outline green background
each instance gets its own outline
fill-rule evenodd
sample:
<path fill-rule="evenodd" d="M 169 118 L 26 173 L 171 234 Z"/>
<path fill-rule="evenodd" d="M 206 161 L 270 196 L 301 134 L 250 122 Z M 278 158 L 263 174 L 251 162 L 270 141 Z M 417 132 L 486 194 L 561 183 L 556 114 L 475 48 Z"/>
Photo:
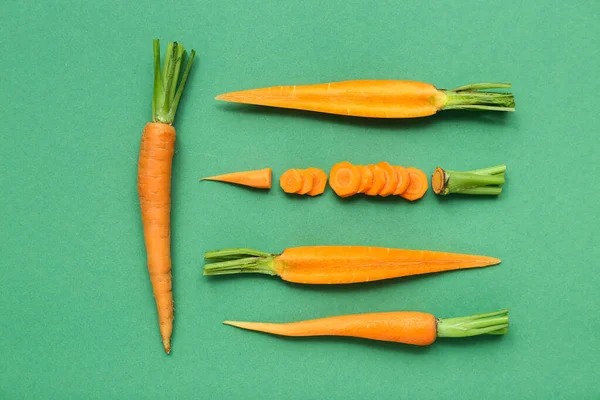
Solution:
<path fill-rule="evenodd" d="M 599 1 L 498 2 L 346 1 L 181 1 L 97 2 L 41 1 L 3 2 L 0 8 L 1 75 L 0 274 L 1 289 L 0 398 L 149 398 L 442 398 L 597 399 L 599 353 L 598 194 L 598 75 L 600 68 Z M 172 355 L 163 354 L 147 270 L 136 188 L 136 170 L 141 130 L 150 117 L 152 81 L 152 41 L 178 41 L 199 52 L 177 119 L 178 140 L 173 173 L 172 249 L 176 312 Z M 518 110 L 511 115 L 454 111 L 416 120 L 367 120 L 231 105 L 212 100 L 222 92 L 274 85 L 319 83 L 347 79 L 413 79 L 448 88 L 479 81 L 512 81 Z M 218 248 L 247 246 L 277 253 L 290 246 L 327 244 L 384 246 L 484 254 L 503 258 L 497 267 L 350 286 L 314 287 L 290 284 L 267 276 L 237 276 L 209 279 L 201 275 L 203 252 Z M 360 164 L 382 161 L 417 166 L 430 175 L 436 165 L 461 170 L 507 163 L 507 184 L 500 198 L 438 198 L 430 191 L 420 202 L 366 198 L 338 199 L 331 190 L 319 198 L 287 197 L 276 184 L 268 193 L 198 180 L 201 176 L 272 166 L 275 181 L 286 168 L 329 167 L 344 159 Z M 287 321 L 358 312 L 417 310 L 448 317 L 489 311 L 509 307 L 512 327 L 507 337 L 442 340 L 427 348 L 349 339 L 286 339 L 221 326 L 222 319 Z"/>

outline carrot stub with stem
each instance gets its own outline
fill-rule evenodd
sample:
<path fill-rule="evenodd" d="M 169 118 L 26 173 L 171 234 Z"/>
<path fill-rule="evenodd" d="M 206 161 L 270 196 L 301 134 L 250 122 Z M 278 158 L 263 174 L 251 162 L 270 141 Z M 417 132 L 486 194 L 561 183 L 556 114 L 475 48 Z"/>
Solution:
<path fill-rule="evenodd" d="M 230 102 L 300 110 L 349 116 L 376 118 L 413 118 L 429 116 L 443 110 L 462 109 L 500 111 L 515 111 L 514 94 L 489 91 L 491 89 L 507 89 L 511 87 L 511 83 L 481 83 L 471 84 L 448 90 L 439 89 L 427 83 L 405 80 L 350 80 L 319 84 L 269 87 L 221 94 L 216 99 Z"/>
<path fill-rule="evenodd" d="M 154 54 L 154 88 L 152 102 L 152 121 L 143 128 L 138 165 L 138 190 L 147 256 L 147 263 L 158 314 L 160 334 L 165 352 L 170 354 L 171 346 L 170 342 L 173 328 L 173 299 L 171 274 L 170 233 L 171 177 L 176 131 L 172 125 L 195 55 L 193 49 L 182 73 L 182 67 L 186 54 L 184 47 L 176 42 L 169 42 L 161 71 L 159 40 L 154 40 L 153 46 Z"/>
<path fill-rule="evenodd" d="M 272 184 L 272 172 L 271 168 L 264 168 L 264 169 L 236 172 L 215 176 L 203 178 L 200 180 L 206 180 L 224 182 L 240 185 L 261 189 L 270 189 Z"/>
<path fill-rule="evenodd" d="M 447 195 L 452 193 L 472 195 L 499 195 L 502 191 L 502 187 L 498 186 L 505 183 L 505 179 L 506 165 L 502 164 L 497 166 L 464 172 L 448 170 L 437 167 L 432 176 L 432 187 L 435 193 L 439 195 Z"/>
<path fill-rule="evenodd" d="M 225 321 L 223 323 L 234 327 L 277 335 L 297 337 L 322 336 L 340 336 L 401 343 L 419 346 L 427 346 L 435 342 L 438 337 L 453 338 L 466 337 L 482 335 L 504 335 L 508 332 L 509 324 L 508 309 L 464 317 L 448 318 L 442 319 L 428 313 L 410 311 L 386 312 L 345 315 L 288 323 L 275 323 L 253 322 Z"/>
<path fill-rule="evenodd" d="M 364 282 L 454 270 L 483 267 L 499 264 L 501 260 L 492 257 L 420 250 L 413 250 L 358 246 L 306 246 L 286 249 L 282 254 L 272 254 L 250 249 L 229 249 L 206 252 L 205 257 L 204 275 L 217 275 L 243 273 L 259 273 L 278 276 L 285 281 L 306 284 L 343 284 Z"/>

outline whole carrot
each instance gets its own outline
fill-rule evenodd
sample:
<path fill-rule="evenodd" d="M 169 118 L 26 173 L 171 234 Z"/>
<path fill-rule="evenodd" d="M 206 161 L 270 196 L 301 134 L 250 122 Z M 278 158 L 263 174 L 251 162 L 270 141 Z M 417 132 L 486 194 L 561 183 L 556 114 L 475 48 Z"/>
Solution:
<path fill-rule="evenodd" d="M 350 116 L 376 118 L 413 118 L 429 116 L 442 110 L 463 109 L 502 111 L 515 111 L 514 94 L 485 91 L 489 89 L 506 89 L 511 87 L 510 83 L 479 83 L 466 85 L 450 90 L 438 89 L 431 84 L 405 80 L 350 80 L 338 82 L 297 86 L 279 86 L 232 92 L 219 95 L 215 99 L 231 102 L 301 110 Z"/>
<path fill-rule="evenodd" d="M 261 273 L 271 275 L 277 275 L 285 281 L 307 284 L 345 284 L 380 280 L 415 275 L 462 269 L 490 266 L 500 263 L 499 259 L 491 257 L 419 250 L 412 250 L 358 246 L 306 246 L 286 249 L 283 253 L 277 255 L 250 249 L 229 249 L 206 252 L 205 257 L 204 275 L 217 275 L 241 273 Z"/>
<path fill-rule="evenodd" d="M 342 336 L 401 343 L 420 346 L 432 345 L 438 337 L 467 337 L 487 334 L 496 335 L 503 335 L 508 332 L 509 324 L 508 309 L 494 312 L 463 317 L 440 319 L 429 313 L 404 311 L 358 314 L 338 316 L 281 324 L 273 323 L 226 321 L 222 323 L 244 329 L 284 336 L 304 337 L 311 336 Z"/>
<path fill-rule="evenodd" d="M 183 46 L 175 42 L 168 44 L 162 71 L 160 64 L 160 46 L 158 40 L 154 40 L 154 89 L 152 105 L 152 121 L 145 126 L 142 135 L 138 166 L 138 189 L 149 273 L 157 308 L 160 333 L 165 352 L 169 355 L 171 347 L 170 342 L 173 326 L 173 298 L 171 277 L 170 234 L 171 172 L 176 132 L 172 124 L 195 54 L 192 50 L 180 80 L 181 67 L 186 54 Z"/>

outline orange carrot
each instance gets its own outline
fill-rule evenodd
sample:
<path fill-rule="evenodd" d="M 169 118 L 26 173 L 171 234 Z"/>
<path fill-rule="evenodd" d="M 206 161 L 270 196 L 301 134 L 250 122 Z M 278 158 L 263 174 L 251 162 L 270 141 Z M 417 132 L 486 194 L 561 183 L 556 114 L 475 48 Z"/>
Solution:
<path fill-rule="evenodd" d="M 361 183 L 361 177 L 357 167 L 348 162 L 341 162 L 335 165 L 334 165 L 330 173 L 329 184 L 338 196 L 343 197 L 348 197 L 357 193 Z"/>
<path fill-rule="evenodd" d="M 312 174 L 313 180 L 313 185 L 311 189 L 307 194 L 311 196 L 316 196 L 324 193 L 325 188 L 327 183 L 327 174 L 323 170 L 316 168 L 306 168 L 306 171 Z"/>
<path fill-rule="evenodd" d="M 205 253 L 205 261 L 210 262 L 204 266 L 204 275 L 216 275 L 246 272 L 254 272 L 280 276 L 285 281 L 308 284 L 341 284 L 373 281 L 415 275 L 462 269 L 490 266 L 500 263 L 499 259 L 490 257 L 418 250 L 411 250 L 357 246 L 307 246 L 287 249 L 279 255 L 248 249 L 227 249 Z"/>
<path fill-rule="evenodd" d="M 203 178 L 200 180 L 207 180 L 224 182 L 247 186 L 262 189 L 270 189 L 272 184 L 272 172 L 271 168 L 265 168 L 265 169 L 237 172 Z"/>
<path fill-rule="evenodd" d="M 138 190 L 147 256 L 148 269 L 157 308 L 161 338 L 165 352 L 169 355 L 171 347 L 170 341 L 173 328 L 173 299 L 171 273 L 170 238 L 171 173 L 176 131 L 173 125 L 175 115 L 195 54 L 192 50 L 180 80 L 180 69 L 186 54 L 183 46 L 177 43 L 169 43 L 164 62 L 164 71 L 160 70 L 160 46 L 158 40 L 154 40 L 154 92 L 152 106 L 152 121 L 145 126 L 142 135 L 138 166 Z"/>
<path fill-rule="evenodd" d="M 225 324 L 244 329 L 284 336 L 298 337 L 321 336 L 340 336 L 401 343 L 419 346 L 426 346 L 432 344 L 439 337 L 467 337 L 487 334 L 502 335 L 508 333 L 509 323 L 508 309 L 494 312 L 463 317 L 449 318 L 442 319 L 428 313 L 409 311 L 369 313 L 337 316 L 282 324 L 257 322 L 224 321 Z"/>
<path fill-rule="evenodd" d="M 362 178 L 361 185 L 359 189 L 358 193 L 364 193 L 371 188 L 371 187 L 373 183 L 373 173 L 369 166 L 358 166 Z"/>
<path fill-rule="evenodd" d="M 396 169 L 387 162 L 381 162 L 377 164 L 384 172 L 386 176 L 386 183 L 384 187 L 380 190 L 379 195 L 383 197 L 387 197 L 393 193 L 397 187 L 399 178 L 398 177 Z"/>
<path fill-rule="evenodd" d="M 369 167 L 372 173 L 373 177 L 373 182 L 371 187 L 364 193 L 369 196 L 374 196 L 378 195 L 382 188 L 383 189 L 387 182 L 385 173 L 383 169 L 377 165 L 370 164 Z"/>
<path fill-rule="evenodd" d="M 296 193 L 303 195 L 307 194 L 312 188 L 313 186 L 313 177 L 311 173 L 305 170 L 298 170 L 301 175 L 303 179 L 303 184 L 302 188 Z"/>
<path fill-rule="evenodd" d="M 405 192 L 410 182 L 410 177 L 408 171 L 405 167 L 401 166 L 395 166 L 396 171 L 398 176 L 398 183 L 394 192 L 393 191 L 393 195 L 399 195 Z"/>
<path fill-rule="evenodd" d="M 484 83 L 467 85 L 451 90 L 439 90 L 431 84 L 404 80 L 350 80 L 338 82 L 298 86 L 278 86 L 227 93 L 219 95 L 215 99 L 231 102 L 310 111 L 323 113 L 372 118 L 412 118 L 430 116 L 441 110 L 456 109 L 470 109 L 504 111 L 514 111 L 514 98 L 512 94 L 483 91 L 488 89 L 511 88 L 509 83 Z"/>
<path fill-rule="evenodd" d="M 296 169 L 289 169 L 282 174 L 280 178 L 280 185 L 284 192 L 292 194 L 297 193 L 303 188 L 304 178 L 300 171 Z"/>
<path fill-rule="evenodd" d="M 407 169 L 410 178 L 410 182 L 408 187 L 400 196 L 408 200 L 413 201 L 417 200 L 423 197 L 426 192 L 428 188 L 428 178 L 425 173 L 421 170 L 411 167 Z"/>

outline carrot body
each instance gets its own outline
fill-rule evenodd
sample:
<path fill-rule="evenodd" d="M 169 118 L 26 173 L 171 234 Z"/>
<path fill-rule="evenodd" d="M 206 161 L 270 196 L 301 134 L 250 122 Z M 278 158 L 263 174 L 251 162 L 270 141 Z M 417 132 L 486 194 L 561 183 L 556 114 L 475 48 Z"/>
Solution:
<path fill-rule="evenodd" d="M 304 177 L 302 175 L 299 170 L 295 169 L 289 169 L 283 173 L 280 177 L 280 185 L 284 192 L 291 194 L 298 193 L 302 189 Z"/>
<path fill-rule="evenodd" d="M 311 190 L 307 194 L 311 196 L 316 196 L 324 193 L 325 188 L 327 183 L 327 174 L 323 170 L 316 168 L 307 168 L 306 171 L 312 174 L 313 182 Z"/>
<path fill-rule="evenodd" d="M 407 188 L 400 196 L 408 200 L 413 201 L 417 200 L 423 197 L 426 192 L 428 188 L 428 178 L 425 173 L 421 170 L 411 167 L 407 169 L 408 171 L 410 182 Z"/>
<path fill-rule="evenodd" d="M 207 180 L 224 182 L 247 186 L 262 189 L 270 189 L 272 184 L 272 172 L 271 168 L 266 168 L 257 170 L 236 172 L 210 177 L 202 178 L 202 180 Z"/>
<path fill-rule="evenodd" d="M 173 328 L 173 298 L 171 276 L 170 237 L 170 213 L 171 199 L 170 194 L 172 161 L 176 136 L 176 132 L 173 126 L 163 123 L 148 123 L 143 130 L 138 165 L 138 192 L 140 201 L 145 243 L 147 251 L 147 262 L 158 313 L 160 333 L 166 353 L 170 353 L 170 340 Z"/>
<path fill-rule="evenodd" d="M 412 118 L 433 115 L 446 104 L 446 95 L 431 84 L 405 80 L 352 80 L 347 81 L 298 86 L 280 86 L 234 92 L 223 94 L 216 97 L 217 100 L 248 104 L 304 110 L 324 113 L 363 117 L 384 118 Z"/>
<path fill-rule="evenodd" d="M 436 319 L 433 315 L 427 313 L 404 311 L 399 312 L 387 312 L 338 316 L 281 324 L 270 323 L 225 321 L 226 324 L 245 329 L 286 336 L 340 336 L 353 337 L 423 346 L 431 345 L 437 338 Z"/>

